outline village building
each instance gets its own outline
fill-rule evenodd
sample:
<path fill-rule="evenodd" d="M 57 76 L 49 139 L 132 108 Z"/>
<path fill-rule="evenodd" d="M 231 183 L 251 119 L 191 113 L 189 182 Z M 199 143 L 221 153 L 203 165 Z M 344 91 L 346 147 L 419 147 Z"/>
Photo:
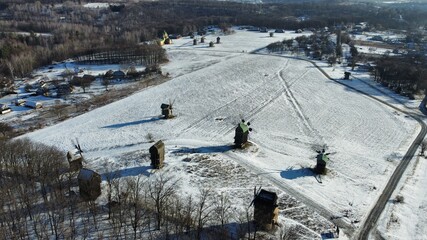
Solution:
<path fill-rule="evenodd" d="M 248 138 L 249 132 L 253 129 L 249 128 L 250 123 L 246 124 L 242 119 L 242 122 L 240 122 L 235 130 L 235 132 L 234 143 L 236 147 L 241 148 L 248 142 Z"/>
<path fill-rule="evenodd" d="M 3 114 L 10 113 L 12 110 L 8 105 L 4 104 L 0 104 L 0 114 Z"/>
<path fill-rule="evenodd" d="M 67 152 L 67 159 L 69 163 L 71 173 L 79 170 L 83 168 L 83 157 L 80 152 L 76 149 Z"/>
<path fill-rule="evenodd" d="M 156 169 L 159 169 L 163 167 L 164 158 L 165 154 L 165 148 L 164 144 L 160 139 L 159 141 L 154 144 L 154 145 L 150 147 L 149 152 L 150 152 L 151 166 Z"/>
<path fill-rule="evenodd" d="M 97 197 L 101 195 L 101 175 L 92 170 L 86 169 L 87 168 L 82 168 L 79 173 L 78 176 L 78 183 L 79 187 L 80 195 L 83 199 L 90 201 L 93 201 L 97 199 Z"/>
<path fill-rule="evenodd" d="M 259 193 L 255 195 L 254 202 L 254 220 L 256 225 L 259 229 L 268 231 L 272 229 L 278 222 L 278 217 L 279 211 L 277 203 L 278 197 L 276 193 L 268 191 L 262 189 Z"/>
<path fill-rule="evenodd" d="M 14 106 L 25 106 L 26 100 L 24 99 L 15 99 L 13 103 L 16 105 Z"/>

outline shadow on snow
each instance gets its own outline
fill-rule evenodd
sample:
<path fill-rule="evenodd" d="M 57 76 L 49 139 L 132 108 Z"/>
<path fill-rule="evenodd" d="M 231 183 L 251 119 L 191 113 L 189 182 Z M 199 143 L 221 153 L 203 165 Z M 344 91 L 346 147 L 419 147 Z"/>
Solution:
<path fill-rule="evenodd" d="M 116 171 L 107 173 L 103 173 L 101 176 L 103 181 L 107 180 L 108 178 L 113 179 L 121 178 L 122 177 L 137 176 L 141 174 L 145 175 L 146 176 L 150 176 L 151 172 L 150 169 L 154 169 L 150 166 L 140 166 L 138 167 L 134 167 L 125 169 L 121 169 Z"/>
<path fill-rule="evenodd" d="M 309 168 L 301 168 L 297 169 L 289 168 L 289 169 L 282 171 L 280 174 L 281 177 L 287 179 L 293 180 L 301 177 L 314 176 L 314 175 L 313 171 Z"/>
<path fill-rule="evenodd" d="M 102 127 L 103 128 L 120 128 L 128 126 L 137 125 L 152 122 L 157 121 L 163 119 L 159 117 L 152 117 L 152 118 L 140 120 L 131 122 L 115 124 Z"/>
<path fill-rule="evenodd" d="M 235 148 L 234 147 L 233 145 L 222 145 L 220 146 L 209 146 L 193 148 L 183 147 L 172 152 L 175 153 L 217 153 L 226 152 Z"/>

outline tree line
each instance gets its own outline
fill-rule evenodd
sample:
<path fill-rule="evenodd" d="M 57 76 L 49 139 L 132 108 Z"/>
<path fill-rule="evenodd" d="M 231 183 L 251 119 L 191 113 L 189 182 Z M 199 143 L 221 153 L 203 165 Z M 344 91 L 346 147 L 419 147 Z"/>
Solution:
<path fill-rule="evenodd" d="M 5 239 L 86 239 L 90 238 L 109 239 L 213 239 L 238 239 L 248 236 L 256 240 L 256 230 L 252 224 L 252 209 L 241 212 L 232 208 L 230 196 L 225 193 L 217 193 L 210 189 L 203 188 L 195 194 L 182 196 L 179 191 L 180 179 L 160 172 L 147 177 L 122 178 L 120 170 L 116 171 L 109 165 L 102 166 L 105 171 L 102 175 L 104 180 L 103 189 L 106 202 L 84 201 L 79 196 L 75 172 L 70 172 L 64 153 L 54 147 L 48 146 L 25 139 L 16 139 L 0 142 L 0 189 L 1 193 L 0 198 L 0 238 Z M 233 232 L 229 229 L 231 223 L 237 224 Z"/>
<path fill-rule="evenodd" d="M 235 2 L 182 0 L 127 3 L 119 11 L 113 11 L 109 8 L 84 8 L 82 1 L 37 1 L 33 3 L 15 0 L 2 3 L 0 10 L 0 30 L 0 75 L 12 78 L 25 76 L 37 67 L 84 54 L 92 50 L 113 48 L 117 46 L 135 46 L 141 42 L 156 39 L 163 30 L 172 33 L 185 35 L 198 30 L 208 25 L 249 25 L 277 28 L 295 29 L 304 28 L 315 28 L 366 21 L 377 29 L 394 28 L 413 29 L 427 20 L 423 17 L 425 13 L 422 9 L 397 9 L 385 6 L 376 9 L 372 3 L 354 4 L 342 4 L 338 1 L 317 3 L 310 2 L 296 3 L 247 4 Z M 398 20 L 401 14 L 406 17 L 404 22 Z M 53 3 L 64 3 L 57 6 Z M 26 34 L 20 34 L 23 30 Z"/>

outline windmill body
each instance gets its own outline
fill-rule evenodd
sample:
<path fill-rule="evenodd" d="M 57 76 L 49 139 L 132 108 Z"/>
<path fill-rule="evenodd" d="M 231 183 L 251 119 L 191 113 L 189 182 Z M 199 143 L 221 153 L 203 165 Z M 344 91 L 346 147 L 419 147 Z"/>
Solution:
<path fill-rule="evenodd" d="M 243 148 L 248 141 L 248 136 L 250 131 L 253 129 L 249 128 L 250 123 L 248 121 L 247 125 L 243 119 L 238 125 L 236 129 L 235 128 L 235 133 L 234 142 L 235 146 L 239 148 Z"/>
<path fill-rule="evenodd" d="M 255 194 L 253 203 L 254 205 L 254 219 L 256 224 L 259 229 L 266 230 L 270 230 L 277 224 L 278 220 L 278 215 L 279 211 L 277 203 L 278 197 L 276 193 L 268 191 L 263 189 L 257 194 Z"/>

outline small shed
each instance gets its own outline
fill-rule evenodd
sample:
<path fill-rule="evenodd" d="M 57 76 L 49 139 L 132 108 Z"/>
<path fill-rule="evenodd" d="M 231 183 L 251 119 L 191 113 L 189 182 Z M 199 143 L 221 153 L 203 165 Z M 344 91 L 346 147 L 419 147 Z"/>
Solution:
<path fill-rule="evenodd" d="M 324 152 L 326 151 L 324 149 L 317 155 L 316 160 L 317 158 L 317 163 L 315 168 L 315 172 L 319 174 L 325 174 L 326 170 L 326 165 L 329 160 L 328 154 Z"/>
<path fill-rule="evenodd" d="M 78 176 L 78 182 L 80 194 L 81 197 L 86 200 L 91 200 L 93 201 L 97 199 L 97 197 L 101 195 L 101 175 L 92 170 L 84 168 L 82 168 L 79 173 Z"/>
<path fill-rule="evenodd" d="M 249 127 L 250 123 L 246 124 L 242 119 L 242 122 L 238 124 L 237 128 L 235 129 L 235 133 L 234 142 L 236 147 L 241 148 L 247 143 L 249 133 L 251 130 Z"/>
<path fill-rule="evenodd" d="M 218 36 L 216 39 L 216 43 L 219 44 L 220 44 L 220 39 L 222 39 Z"/>
<path fill-rule="evenodd" d="M 350 78 L 351 73 L 346 71 L 345 73 L 344 71 L 344 80 L 349 80 Z"/>
<path fill-rule="evenodd" d="M 163 167 L 164 158 L 165 154 L 165 148 L 164 143 L 160 140 L 157 142 L 152 146 L 151 146 L 149 150 L 150 154 L 151 164 L 155 169 L 159 169 Z"/>
<path fill-rule="evenodd" d="M 271 230 L 278 222 L 278 217 L 279 211 L 277 203 L 278 197 L 276 193 L 268 191 L 262 189 L 259 193 L 255 195 L 254 202 L 254 220 L 257 227 L 262 230 Z"/>
<path fill-rule="evenodd" d="M 83 168 L 83 157 L 80 152 L 76 149 L 75 150 L 71 150 L 67 152 L 67 159 L 69 163 L 71 173 L 79 170 Z"/>
<path fill-rule="evenodd" d="M 171 104 L 163 104 L 165 103 L 161 104 L 161 111 L 162 111 L 161 113 L 164 117 L 166 119 L 171 118 L 173 117 L 172 106 Z"/>

